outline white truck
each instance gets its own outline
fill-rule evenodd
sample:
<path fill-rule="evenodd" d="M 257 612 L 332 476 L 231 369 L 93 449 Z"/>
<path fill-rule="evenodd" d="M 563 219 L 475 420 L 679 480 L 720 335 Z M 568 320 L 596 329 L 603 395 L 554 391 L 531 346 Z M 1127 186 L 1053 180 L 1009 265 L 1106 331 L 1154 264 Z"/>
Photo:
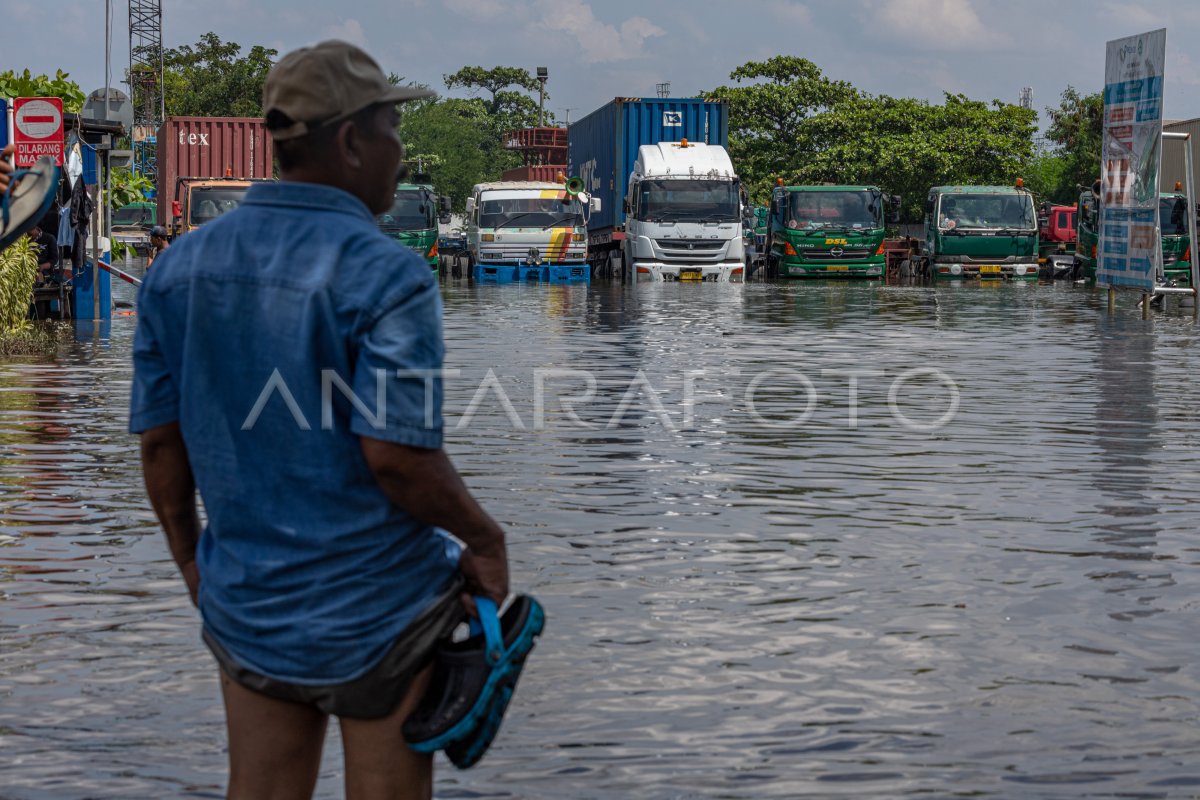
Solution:
<path fill-rule="evenodd" d="M 622 257 L 637 276 L 647 276 L 653 280 L 703 280 L 724 281 L 745 276 L 740 183 L 726 149 L 721 146 L 683 141 L 640 146 L 625 196 L 625 234 Z"/>
<path fill-rule="evenodd" d="M 466 203 L 465 231 L 470 271 L 476 279 L 503 282 L 514 280 L 590 280 L 590 271 L 586 264 L 587 240 L 585 213 L 589 198 L 581 192 L 573 194 L 562 184 L 543 182 L 502 181 L 476 184 Z M 592 200 L 592 207 L 600 201 Z"/>

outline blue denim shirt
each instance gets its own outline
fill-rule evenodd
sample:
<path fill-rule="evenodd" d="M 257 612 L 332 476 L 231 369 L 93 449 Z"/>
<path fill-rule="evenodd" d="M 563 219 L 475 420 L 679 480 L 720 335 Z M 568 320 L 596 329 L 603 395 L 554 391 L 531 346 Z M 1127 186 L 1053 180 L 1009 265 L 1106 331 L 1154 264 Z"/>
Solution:
<path fill-rule="evenodd" d="M 367 207 L 352 195 L 332 187 L 298 183 L 254 184 L 241 207 L 180 238 L 154 262 L 139 293 L 130 430 L 135 433 L 178 420 L 208 519 L 198 547 L 199 605 L 207 630 L 243 665 L 269 677 L 301 684 L 341 683 L 369 671 L 409 623 L 445 588 L 457 567 L 459 548 L 449 537 L 388 502 L 361 453 L 360 435 L 427 449 L 442 446 L 441 379 L 432 373 L 442 366 L 441 305 L 436 281 L 425 261 L 378 231 Z"/>

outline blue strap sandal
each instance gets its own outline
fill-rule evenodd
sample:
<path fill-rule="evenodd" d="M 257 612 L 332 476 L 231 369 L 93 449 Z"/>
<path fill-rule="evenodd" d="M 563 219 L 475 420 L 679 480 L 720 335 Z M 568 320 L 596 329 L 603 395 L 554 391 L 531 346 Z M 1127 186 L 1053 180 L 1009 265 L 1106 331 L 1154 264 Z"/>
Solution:
<path fill-rule="evenodd" d="M 536 599 L 520 594 L 501 618 L 494 602 L 486 598 L 475 598 L 480 620 L 472 620 L 470 637 L 462 642 L 444 644 L 437 651 L 433 681 L 420 705 L 404 723 L 403 732 L 410 749 L 425 754 L 443 750 L 455 766 L 466 769 L 478 762 L 495 738 L 527 657 L 544 626 L 544 611 Z"/>
<path fill-rule="evenodd" d="M 5 249 L 37 224 L 53 204 L 59 182 L 59 170 L 50 157 L 41 157 L 30 169 L 19 169 L 11 173 L 9 185 L 4 193 L 0 195 L 0 251 Z"/>

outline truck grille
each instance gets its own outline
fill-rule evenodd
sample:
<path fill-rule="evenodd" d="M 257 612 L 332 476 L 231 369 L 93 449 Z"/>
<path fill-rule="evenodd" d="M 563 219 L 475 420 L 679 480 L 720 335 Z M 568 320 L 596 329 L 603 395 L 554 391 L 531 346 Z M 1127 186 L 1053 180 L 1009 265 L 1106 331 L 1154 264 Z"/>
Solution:
<path fill-rule="evenodd" d="M 675 240 L 667 239 L 665 240 L 656 240 L 657 245 L 664 250 L 718 250 L 723 248 L 725 243 L 723 240 L 687 240 L 681 239 Z"/>
<path fill-rule="evenodd" d="M 868 248 L 807 248 L 800 251 L 800 256 L 811 259 L 822 259 L 847 260 L 868 258 L 872 251 Z"/>
<path fill-rule="evenodd" d="M 720 262 L 724 257 L 727 243 L 725 240 L 701 239 L 690 240 L 686 239 L 665 240 L 655 240 L 661 254 L 661 258 L 665 263 L 671 261 L 696 264 Z"/>

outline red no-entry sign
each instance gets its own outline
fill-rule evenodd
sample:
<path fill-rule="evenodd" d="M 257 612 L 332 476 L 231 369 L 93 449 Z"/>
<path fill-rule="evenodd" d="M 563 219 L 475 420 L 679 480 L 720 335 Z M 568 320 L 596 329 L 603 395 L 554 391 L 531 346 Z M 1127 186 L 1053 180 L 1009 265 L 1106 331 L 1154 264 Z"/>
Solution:
<path fill-rule="evenodd" d="M 32 166 L 39 157 L 48 156 L 54 158 L 57 166 L 63 165 L 64 138 L 63 111 L 61 97 L 43 98 L 17 98 L 14 102 L 14 128 L 15 164 L 19 167 Z"/>

